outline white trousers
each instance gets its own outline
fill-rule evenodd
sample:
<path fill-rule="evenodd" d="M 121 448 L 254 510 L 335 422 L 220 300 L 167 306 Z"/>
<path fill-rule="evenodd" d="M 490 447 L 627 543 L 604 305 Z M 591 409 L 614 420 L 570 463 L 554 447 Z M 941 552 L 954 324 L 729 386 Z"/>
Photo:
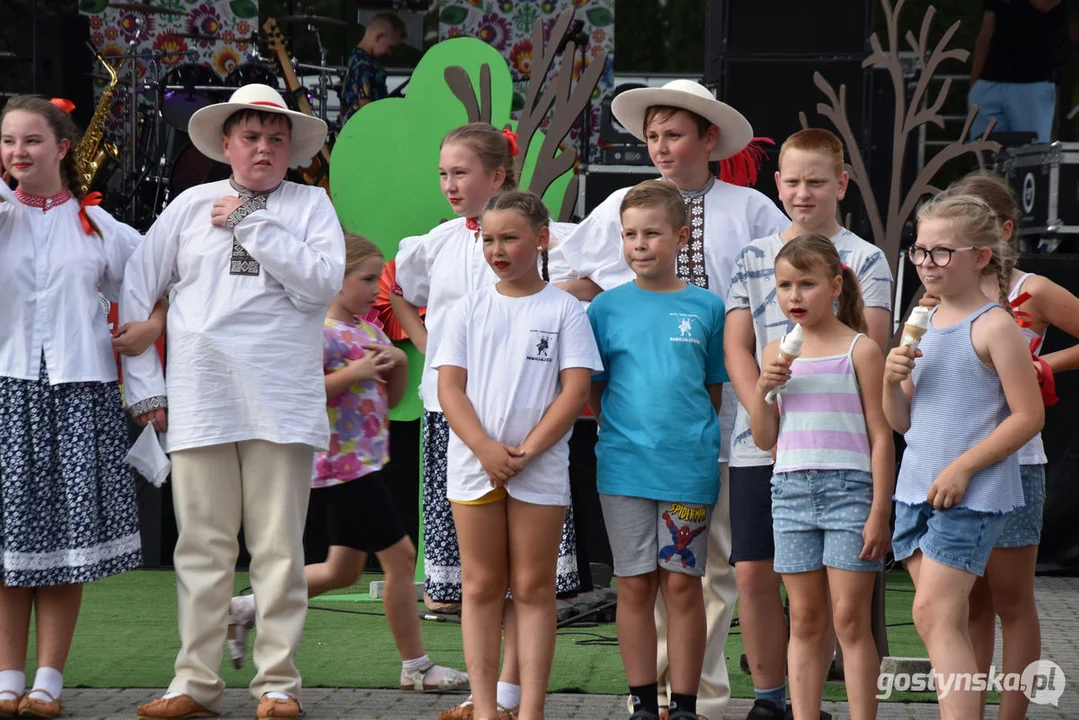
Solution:
<path fill-rule="evenodd" d="M 299 699 L 302 680 L 293 660 L 305 625 L 307 600 L 302 539 L 311 485 L 313 449 L 306 445 L 251 440 L 172 452 L 172 491 L 179 535 L 173 558 L 177 578 L 178 622 L 181 647 L 175 663 L 175 676 L 168 691 L 187 694 L 208 709 L 218 711 L 225 684 L 218 674 L 222 659 L 229 602 L 233 594 L 235 566 L 239 550 L 238 535 L 242 524 L 250 559 L 250 581 L 256 600 L 255 676 L 249 687 L 256 698 L 268 692 L 282 692 Z"/>

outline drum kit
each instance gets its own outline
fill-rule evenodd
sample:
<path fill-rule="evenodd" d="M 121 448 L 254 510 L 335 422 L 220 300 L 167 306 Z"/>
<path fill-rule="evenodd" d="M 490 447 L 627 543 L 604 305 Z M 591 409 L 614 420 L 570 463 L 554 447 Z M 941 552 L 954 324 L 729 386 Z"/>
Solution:
<path fill-rule="evenodd" d="M 282 91 L 282 82 L 276 62 L 252 53 L 222 79 L 210 66 L 197 62 L 195 51 L 140 49 L 150 15 L 187 15 L 185 11 L 137 2 L 112 1 L 108 7 L 132 13 L 136 29 L 126 53 L 105 58 L 121 76 L 115 87 L 116 99 L 122 98 L 125 111 L 118 144 L 123 160 L 111 177 L 96 177 L 95 186 L 107 187 L 106 200 L 115 216 L 141 229 L 146 229 L 174 196 L 193 185 L 229 177 L 228 167 L 204 157 L 187 138 L 187 122 L 196 111 L 211 104 L 227 101 L 232 92 L 249 83 L 262 83 Z M 320 53 L 318 66 L 292 62 L 293 68 L 300 75 L 317 75 L 318 81 L 308 99 L 316 114 L 328 122 L 328 90 L 340 87 L 340 82 L 330 84 L 330 76 L 344 77 L 347 68 L 326 66 L 326 50 L 319 35 L 319 27 L 345 26 L 342 20 L 309 14 L 277 17 L 278 23 L 303 27 L 314 34 Z M 217 41 L 218 37 L 195 32 L 177 32 L 175 37 L 197 41 Z M 282 92 L 289 104 L 294 104 L 295 94 Z M 91 74 L 94 78 L 109 79 L 105 74 Z M 146 71 L 140 74 L 136 63 L 142 63 Z M 257 37 L 253 34 L 250 43 L 257 47 Z"/>

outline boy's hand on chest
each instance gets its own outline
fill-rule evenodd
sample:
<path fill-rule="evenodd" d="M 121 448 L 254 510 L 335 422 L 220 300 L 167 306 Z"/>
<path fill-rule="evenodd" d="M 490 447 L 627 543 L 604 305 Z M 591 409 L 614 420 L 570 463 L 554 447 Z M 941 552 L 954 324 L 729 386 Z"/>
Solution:
<path fill-rule="evenodd" d="M 224 196 L 214 202 L 211 212 L 211 221 L 214 226 L 225 227 L 229 216 L 246 201 L 242 198 L 231 196 Z"/>

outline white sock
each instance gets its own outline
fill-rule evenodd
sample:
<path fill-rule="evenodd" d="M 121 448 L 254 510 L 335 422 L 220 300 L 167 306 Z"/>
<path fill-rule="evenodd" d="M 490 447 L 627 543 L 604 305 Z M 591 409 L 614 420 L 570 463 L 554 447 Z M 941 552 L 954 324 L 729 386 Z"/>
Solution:
<path fill-rule="evenodd" d="M 30 697 L 39 700 L 48 701 L 60 698 L 63 687 L 63 674 L 59 671 L 50 667 L 44 666 L 38 668 L 35 675 L 33 686 L 34 692 L 30 692 Z M 49 694 L 47 695 L 36 691 L 41 689 Z"/>
<path fill-rule="evenodd" d="M 520 705 L 521 695 L 521 688 L 519 684 L 506 683 L 499 681 L 497 685 L 497 700 L 498 704 L 507 709 L 511 709 Z"/>
<path fill-rule="evenodd" d="M 417 671 L 421 670 L 431 662 L 427 654 L 411 660 L 402 661 L 402 668 L 404 672 L 413 671 Z"/>
<path fill-rule="evenodd" d="M 179 696 L 184 694 L 176 691 L 170 691 L 165 693 L 162 699 L 171 699 Z"/>
<path fill-rule="evenodd" d="M 234 600 L 236 601 L 237 609 L 240 613 L 240 617 L 245 620 L 254 620 L 256 614 L 255 597 L 252 593 L 249 595 L 237 596 Z"/>
<path fill-rule="evenodd" d="M 273 699 L 282 700 L 288 700 L 290 696 L 285 693 L 273 691 L 266 693 L 266 697 Z"/>
<path fill-rule="evenodd" d="M 6 670 L 0 672 L 0 692 L 4 696 L 0 696 L 0 700 L 12 700 L 7 695 L 8 692 L 13 692 L 17 696 L 22 696 L 25 691 L 25 673 L 20 670 Z"/>

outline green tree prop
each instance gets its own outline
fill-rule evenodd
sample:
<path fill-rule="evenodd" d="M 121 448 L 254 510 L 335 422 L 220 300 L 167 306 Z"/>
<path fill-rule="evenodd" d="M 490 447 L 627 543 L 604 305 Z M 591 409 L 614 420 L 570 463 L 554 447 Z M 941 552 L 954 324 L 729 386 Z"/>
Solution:
<path fill-rule="evenodd" d="M 451 128 L 480 119 L 499 127 L 517 127 L 510 117 L 513 88 L 506 59 L 484 42 L 470 38 L 455 38 L 436 44 L 425 55 L 413 74 L 406 97 L 380 100 L 362 108 L 345 124 L 334 148 L 330 167 L 332 198 L 341 221 L 347 228 L 374 241 L 389 259 L 395 256 L 401 238 L 424 234 L 454 213 L 441 193 L 437 173 L 440 140 Z M 572 7 L 559 16 L 545 45 L 541 21 L 533 25 L 534 70 L 526 94 L 525 108 L 520 112 L 520 185 L 541 195 L 554 217 L 567 218 L 575 201 L 577 150 L 560 145 L 597 85 L 607 59 L 603 53 L 593 58 L 575 83 L 568 63 L 547 81 L 560 42 L 567 32 L 573 17 Z M 423 411 L 417 393 L 424 358 L 410 342 L 398 343 L 410 358 L 410 384 L 404 400 L 391 414 L 393 420 L 415 420 Z M 562 56 L 572 59 L 575 45 L 571 41 Z M 539 128 L 550 112 L 546 133 Z"/>

